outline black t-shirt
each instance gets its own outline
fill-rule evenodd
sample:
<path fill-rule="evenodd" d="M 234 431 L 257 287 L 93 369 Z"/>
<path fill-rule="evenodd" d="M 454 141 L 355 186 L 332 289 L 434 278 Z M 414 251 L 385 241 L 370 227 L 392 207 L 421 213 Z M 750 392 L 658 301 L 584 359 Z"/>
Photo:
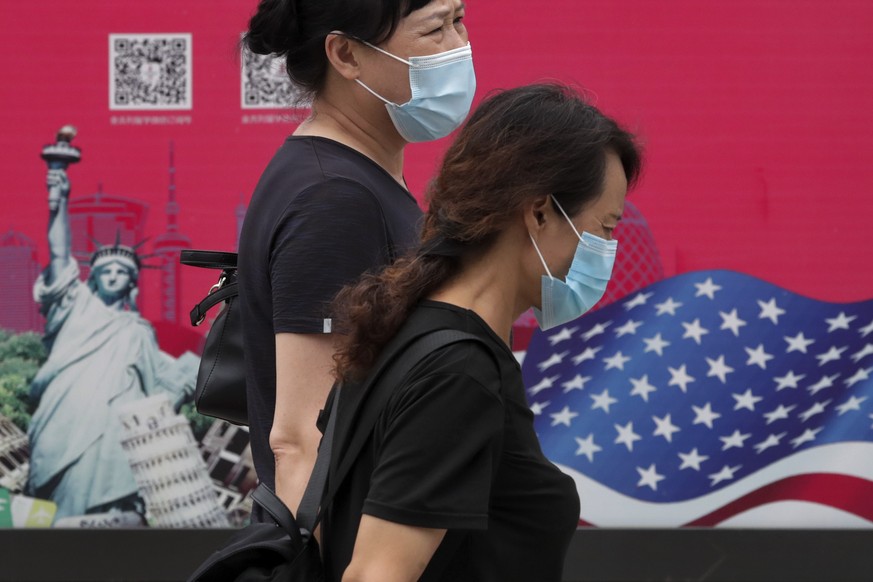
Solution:
<path fill-rule="evenodd" d="M 276 401 L 275 333 L 331 333 L 329 303 L 340 289 L 365 272 L 383 266 L 416 244 L 421 212 L 414 198 L 375 162 L 347 146 L 321 137 L 291 137 L 284 142 L 264 171 L 252 197 L 241 232 L 239 254 L 239 300 L 245 347 L 248 409 L 253 460 L 259 480 L 274 488 L 275 464 L 269 441 Z"/>
<path fill-rule="evenodd" d="M 450 530 L 420 580 L 495 582 L 561 581 L 565 554 L 579 518 L 579 501 L 574 482 L 544 457 L 533 428 L 533 416 L 526 401 L 520 368 L 509 348 L 476 313 L 441 302 L 422 301 L 397 335 L 410 338 L 438 329 L 457 329 L 483 338 L 489 347 L 471 341 L 450 345 L 426 357 L 395 390 L 379 418 L 375 430 L 325 515 L 323 544 L 328 582 L 338 582 L 350 561 L 362 513 L 397 523 Z M 341 436 L 349 431 L 349 410 L 355 408 L 355 385 L 345 385 L 340 401 L 336 431 L 341 444 L 348 441 Z"/>

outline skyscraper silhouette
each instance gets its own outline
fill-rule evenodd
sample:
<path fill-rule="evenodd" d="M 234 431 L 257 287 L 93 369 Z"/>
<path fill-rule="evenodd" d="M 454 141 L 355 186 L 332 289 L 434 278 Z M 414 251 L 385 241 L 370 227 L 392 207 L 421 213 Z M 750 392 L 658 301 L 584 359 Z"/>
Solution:
<path fill-rule="evenodd" d="M 45 322 L 39 314 L 37 305 L 33 298 L 33 285 L 39 273 L 40 267 L 37 256 L 36 245 L 32 240 L 23 234 L 11 230 L 0 237 L 0 266 L 5 274 L 0 278 L 0 295 L 3 299 L 3 306 L 0 310 L 0 328 L 18 332 L 30 331 L 41 332 Z"/>
<path fill-rule="evenodd" d="M 180 207 L 176 200 L 174 145 L 171 141 L 169 153 L 169 173 L 168 202 L 166 206 L 166 212 L 167 228 L 166 232 L 156 237 L 153 246 L 153 254 L 158 260 L 158 264 L 161 271 L 160 299 L 161 303 L 160 320 L 172 323 L 182 323 L 182 308 L 181 265 L 179 259 L 181 250 L 191 248 L 191 239 L 178 231 L 178 218 Z"/>

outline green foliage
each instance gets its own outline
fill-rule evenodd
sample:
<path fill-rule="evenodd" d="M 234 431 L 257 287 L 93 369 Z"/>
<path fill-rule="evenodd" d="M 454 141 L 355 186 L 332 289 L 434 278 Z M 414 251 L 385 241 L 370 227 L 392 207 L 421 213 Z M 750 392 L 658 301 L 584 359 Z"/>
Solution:
<path fill-rule="evenodd" d="M 206 433 L 216 419 L 201 414 L 197 412 L 193 402 L 188 402 L 183 405 L 180 410 L 180 414 L 186 417 L 191 425 L 192 431 L 197 442 L 201 442 Z"/>
<path fill-rule="evenodd" d="M 0 328 L 0 414 L 7 417 L 22 430 L 26 432 L 34 408 L 29 400 L 29 387 L 37 372 L 46 359 L 47 355 L 39 335 L 31 332 L 16 334 Z"/>

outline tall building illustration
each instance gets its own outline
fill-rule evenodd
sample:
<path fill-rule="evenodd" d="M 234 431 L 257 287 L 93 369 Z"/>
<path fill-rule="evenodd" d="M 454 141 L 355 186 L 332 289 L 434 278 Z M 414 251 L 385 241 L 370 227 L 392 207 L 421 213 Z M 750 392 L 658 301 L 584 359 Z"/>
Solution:
<path fill-rule="evenodd" d="M 224 509 L 219 505 L 215 488 L 209 476 L 187 419 L 175 413 L 168 394 L 160 394 L 133 402 L 125 406 L 120 414 L 125 433 L 122 443 L 141 494 L 145 500 L 150 524 L 157 527 L 180 528 L 197 528 L 228 527 L 228 522 Z"/>
<path fill-rule="evenodd" d="M 0 236 L 0 265 L 5 273 L 0 279 L 0 295 L 5 303 L 0 311 L 0 328 L 17 332 L 32 331 L 41 332 L 44 325 L 44 321 L 33 298 L 33 285 L 40 271 L 35 242 L 23 234 L 11 230 Z"/>
<path fill-rule="evenodd" d="M 176 198 L 174 147 L 171 141 L 169 153 L 169 175 L 168 198 L 166 209 L 167 230 L 156 238 L 153 247 L 153 255 L 158 258 L 158 264 L 161 271 L 160 296 L 160 320 L 172 323 L 180 323 L 183 319 L 181 268 L 179 260 L 180 252 L 191 247 L 191 240 L 186 236 L 179 232 L 178 219 L 180 208 Z"/>
<path fill-rule="evenodd" d="M 26 434 L 7 418 L 0 413 L 0 486 L 9 490 L 14 493 L 20 492 L 23 488 L 27 478 L 29 467 L 29 453 L 28 442 Z"/>

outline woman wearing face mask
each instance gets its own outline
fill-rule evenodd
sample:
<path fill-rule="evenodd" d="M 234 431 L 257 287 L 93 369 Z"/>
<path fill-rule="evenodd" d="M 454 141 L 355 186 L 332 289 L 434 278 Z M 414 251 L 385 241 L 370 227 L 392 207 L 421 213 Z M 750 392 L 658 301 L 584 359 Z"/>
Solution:
<path fill-rule="evenodd" d="M 314 422 L 332 382 L 331 372 L 335 341 L 329 303 L 339 289 L 365 272 L 389 263 L 417 241 L 421 213 L 403 178 L 403 153 L 406 143 L 441 138 L 457 128 L 467 115 L 476 86 L 461 0 L 261 0 L 243 41 L 249 51 L 285 58 L 290 79 L 311 99 L 311 114 L 281 146 L 261 177 L 248 209 L 240 239 L 240 299 L 246 355 L 248 408 L 252 451 L 259 480 L 274 488 L 289 507 L 296 509 L 313 465 L 320 436 Z"/>
<path fill-rule="evenodd" d="M 431 188 L 420 249 L 377 274 L 369 274 L 337 296 L 338 323 L 345 333 L 336 357 L 338 376 L 344 381 L 337 420 L 337 434 L 348 427 L 342 402 L 368 372 L 389 340 L 394 346 L 433 330 L 452 329 L 473 334 L 483 341 L 457 343 L 430 353 L 393 390 L 369 440 L 325 513 L 323 546 L 331 580 L 418 580 L 559 582 L 568 545 L 579 518 L 579 501 L 573 481 L 543 457 L 533 426 L 533 415 L 527 405 L 520 369 L 508 345 L 513 321 L 532 305 L 544 329 L 579 317 L 603 296 L 617 248 L 611 234 L 622 214 L 626 192 L 640 172 L 640 155 L 632 137 L 566 86 L 534 84 L 493 95 L 477 108 L 451 147 Z"/>

